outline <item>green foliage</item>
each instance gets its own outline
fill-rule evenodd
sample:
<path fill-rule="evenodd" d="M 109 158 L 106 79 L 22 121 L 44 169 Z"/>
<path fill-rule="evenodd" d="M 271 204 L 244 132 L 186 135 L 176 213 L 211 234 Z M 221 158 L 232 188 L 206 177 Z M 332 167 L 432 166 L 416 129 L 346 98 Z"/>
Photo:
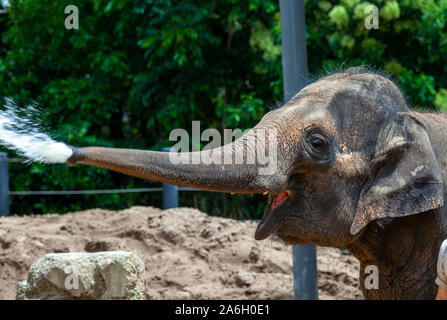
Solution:
<path fill-rule="evenodd" d="M 447 19 L 447 1 L 420 0 L 416 1 L 405 0 L 347 1 L 306 1 L 306 21 L 309 57 L 309 70 L 317 73 L 321 68 L 328 69 L 344 64 L 348 66 L 364 64 L 370 65 L 390 73 L 401 86 L 414 107 L 420 108 L 439 109 L 442 104 L 439 92 L 442 88 L 447 88 L 447 36 L 445 32 Z M 364 23 L 365 19 L 371 12 L 364 10 L 370 5 L 376 5 L 379 10 L 379 29 L 366 29 Z M 434 103 L 437 96 L 438 103 Z"/>
<path fill-rule="evenodd" d="M 156 149 L 175 143 L 168 141 L 169 133 L 174 128 L 190 129 L 192 120 L 200 120 L 203 127 L 247 129 L 259 121 L 268 106 L 281 102 L 282 94 L 279 4 L 278 0 L 212 0 L 72 0 L 68 1 L 40 0 L 14 0 L 8 14 L 0 14 L 0 96 L 10 96 L 25 104 L 36 100 L 48 116 L 43 123 L 52 128 L 53 136 L 76 146 L 94 145 Z M 446 32 L 447 0 L 401 0 L 397 1 L 325 0 L 321 1 L 305 1 L 309 71 L 314 74 L 343 65 L 372 65 L 391 74 L 403 88 L 413 106 L 447 110 L 447 37 Z M 78 166 L 74 169 L 61 165 L 55 166 L 10 164 L 11 190 L 59 190 L 125 188 L 159 185 L 91 167 Z M 101 195 L 54 197 L 14 197 L 11 204 L 14 213 L 64 212 L 94 207 L 123 208 L 135 204 L 161 206 L 160 193 L 145 194 Z M 181 193 L 181 205 L 197 207 L 212 214 L 258 219 L 265 203 L 263 196 L 235 196 L 207 193 Z M 69 4 L 78 5 L 80 16 L 80 30 L 64 29 L 64 7 Z M 379 30 L 364 27 L 365 8 L 372 4 L 379 8 Z"/>
<path fill-rule="evenodd" d="M 349 19 L 347 11 L 342 5 L 337 5 L 333 7 L 333 8 L 329 13 L 329 20 L 331 24 L 336 25 L 337 29 L 343 29 L 348 26 L 349 20 Z"/>
<path fill-rule="evenodd" d="M 436 95 L 434 101 L 434 103 L 437 107 L 443 111 L 446 111 L 447 109 L 447 89 L 443 88 L 441 88 Z"/>
<path fill-rule="evenodd" d="M 391 2 L 386 2 L 384 6 L 381 8 L 380 13 L 380 17 L 386 20 L 387 21 L 391 21 L 400 17 L 400 7 L 397 1 L 389 1 Z"/>
<path fill-rule="evenodd" d="M 266 106 L 281 102 L 281 73 L 279 16 L 276 0 L 252 0 L 242 3 L 235 1 L 95 0 L 71 1 L 38 0 L 14 0 L 7 16 L 1 16 L 0 95 L 12 97 L 25 104 L 36 100 L 48 116 L 44 123 L 53 129 L 53 136 L 75 146 L 94 145 L 156 149 L 176 143 L 168 141 L 170 131 L 175 128 L 191 128 L 191 120 L 200 120 L 203 126 L 221 129 L 228 127 L 245 129 L 254 125 L 265 112 Z M 99 169 L 83 166 L 72 169 L 62 165 L 53 166 L 10 164 L 11 190 L 61 190 L 126 188 L 160 185 Z M 63 212 L 94 207 L 121 208 L 136 204 L 161 206 L 160 193 L 141 194 L 35 197 L 13 197 L 11 205 L 14 213 Z M 181 205 L 197 205 L 204 210 L 217 214 L 259 218 L 263 196 L 252 196 L 242 205 L 244 197 L 206 193 L 183 193 Z M 80 30 L 66 30 L 64 7 L 69 4 L 79 7 Z M 206 201 L 198 201 L 198 195 Z"/>

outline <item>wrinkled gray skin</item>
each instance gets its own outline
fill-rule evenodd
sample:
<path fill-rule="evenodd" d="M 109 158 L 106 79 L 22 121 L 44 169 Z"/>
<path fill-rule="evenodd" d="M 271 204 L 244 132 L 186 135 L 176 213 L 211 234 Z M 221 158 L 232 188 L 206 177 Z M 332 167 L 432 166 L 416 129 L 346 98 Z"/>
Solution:
<path fill-rule="evenodd" d="M 399 89 L 386 78 L 358 68 L 325 77 L 303 89 L 284 106 L 265 115 L 255 129 L 276 128 L 278 133 L 278 171 L 271 176 L 259 176 L 258 163 L 247 165 L 174 165 L 170 163 L 168 153 L 95 147 L 75 148 L 73 156 L 66 163 L 70 165 L 78 163 L 92 165 L 147 179 L 221 192 L 252 193 L 269 192 L 269 203 L 255 234 L 255 239 L 262 240 L 273 234 L 288 244 L 312 244 L 322 246 L 344 246 L 361 262 L 360 283 L 365 297 L 369 299 L 434 299 L 436 292 L 436 260 L 440 244 L 447 235 L 447 215 L 443 206 L 444 186 L 447 170 L 447 118 L 440 114 L 422 114 L 409 110 Z M 245 139 L 258 134 L 253 130 L 233 143 L 213 150 L 216 155 L 229 148 L 250 157 Z M 377 265 L 379 273 L 379 289 L 366 289 L 364 269 L 369 265 Z M 287 199 L 274 207 L 272 203 L 276 196 L 286 189 L 289 193 Z"/>

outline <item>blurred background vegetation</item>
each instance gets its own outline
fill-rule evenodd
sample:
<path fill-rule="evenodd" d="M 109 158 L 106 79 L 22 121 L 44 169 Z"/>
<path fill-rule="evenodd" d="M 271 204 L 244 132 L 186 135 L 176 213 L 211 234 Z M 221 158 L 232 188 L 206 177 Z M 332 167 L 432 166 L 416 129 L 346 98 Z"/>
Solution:
<path fill-rule="evenodd" d="M 68 0 L 9 0 L 10 7 L 0 15 L 0 97 L 12 97 L 25 105 L 37 101 L 46 115 L 42 125 L 49 127 L 51 136 L 77 146 L 95 145 L 159 150 L 176 142 L 168 142 L 169 132 L 175 128 L 183 128 L 191 132 L 191 120 L 201 120 L 201 128 L 248 128 L 257 123 L 268 108 L 282 102 L 282 77 L 279 0 Z M 447 0 L 398 0 L 389 1 L 331 0 L 315 1 L 305 0 L 309 72 L 312 76 L 333 67 L 367 64 L 386 71 L 400 84 L 413 107 L 447 111 Z M 64 165 L 49 165 L 10 163 L 10 190 L 50 190 L 105 189 L 157 186 L 160 184 L 85 166 L 70 168 Z M 11 213 L 16 214 L 64 212 L 97 207 L 116 209 L 137 205 L 161 206 L 161 193 L 72 196 L 11 196 Z M 210 214 L 239 218 L 259 218 L 265 206 L 265 197 L 261 195 L 246 196 L 200 192 L 182 192 L 179 205 L 196 207 Z M 64 7 L 71 4 L 79 7 L 80 30 L 66 30 Z M 379 30 L 364 28 L 365 6 L 375 4 L 380 10 Z"/>

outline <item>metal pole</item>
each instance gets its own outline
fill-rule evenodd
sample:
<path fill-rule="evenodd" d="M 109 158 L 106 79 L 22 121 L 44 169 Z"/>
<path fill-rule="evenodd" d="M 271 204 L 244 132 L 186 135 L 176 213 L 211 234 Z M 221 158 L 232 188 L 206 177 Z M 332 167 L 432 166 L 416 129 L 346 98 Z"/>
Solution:
<path fill-rule="evenodd" d="M 305 81 L 307 74 L 307 54 L 305 28 L 305 24 L 304 5 L 303 0 L 280 0 L 281 27 L 282 49 L 282 59 L 284 90 L 284 98 L 286 102 L 305 86 Z"/>
<path fill-rule="evenodd" d="M 300 246 L 292 246 L 293 264 L 294 286 L 294 294 L 296 300 L 318 300 L 318 278 L 316 254 L 316 248 L 312 245 L 304 245 Z"/>
<path fill-rule="evenodd" d="M 162 195 L 163 193 L 163 209 L 176 208 L 178 207 L 178 186 L 163 183 L 162 186 L 163 190 Z M 169 147 L 163 147 L 161 151 L 166 151 L 168 152 L 172 149 Z"/>
<path fill-rule="evenodd" d="M 8 167 L 8 163 L 7 154 L 3 152 L 0 152 L 0 216 L 8 216 L 9 214 L 9 184 Z"/>
<path fill-rule="evenodd" d="M 304 4 L 303 0 L 280 0 L 282 48 L 283 79 L 284 85 L 284 102 L 286 102 L 305 86 L 305 81 L 307 74 L 307 51 L 306 46 L 305 23 Z M 318 279 L 316 255 L 316 250 L 315 246 L 310 245 L 292 246 L 295 300 L 314 300 L 318 299 Z"/>

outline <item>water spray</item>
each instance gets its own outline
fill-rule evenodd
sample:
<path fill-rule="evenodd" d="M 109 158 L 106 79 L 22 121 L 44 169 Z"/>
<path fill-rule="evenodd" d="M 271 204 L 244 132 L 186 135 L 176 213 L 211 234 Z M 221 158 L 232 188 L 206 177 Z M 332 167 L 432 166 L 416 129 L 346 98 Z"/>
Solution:
<path fill-rule="evenodd" d="M 37 110 L 32 106 L 25 107 L 24 115 L 19 115 L 20 108 L 12 99 L 6 98 L 4 110 L 0 110 L 0 145 L 15 151 L 21 156 L 26 158 L 28 162 L 53 163 L 65 163 L 73 153 L 72 149 L 64 143 L 53 140 L 50 136 L 42 132 L 41 126 L 32 118 L 32 114 Z"/>

